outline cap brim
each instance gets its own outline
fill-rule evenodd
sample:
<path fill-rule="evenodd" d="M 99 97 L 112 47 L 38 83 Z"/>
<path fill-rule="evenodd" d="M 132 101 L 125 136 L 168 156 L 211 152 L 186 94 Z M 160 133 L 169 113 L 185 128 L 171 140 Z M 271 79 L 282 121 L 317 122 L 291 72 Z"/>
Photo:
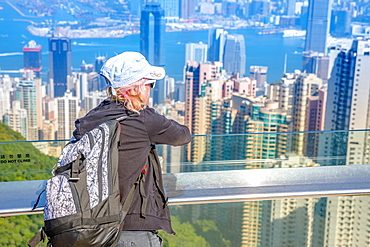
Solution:
<path fill-rule="evenodd" d="M 151 66 L 150 67 L 148 70 L 148 73 L 144 78 L 150 79 L 157 80 L 163 79 L 165 76 L 165 69 L 161 67 Z"/>

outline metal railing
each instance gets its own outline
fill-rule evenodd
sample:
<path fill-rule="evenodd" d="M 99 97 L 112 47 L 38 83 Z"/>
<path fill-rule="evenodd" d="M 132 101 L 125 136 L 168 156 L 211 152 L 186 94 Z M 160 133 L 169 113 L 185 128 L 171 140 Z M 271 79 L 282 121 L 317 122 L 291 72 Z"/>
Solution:
<path fill-rule="evenodd" d="M 169 203 L 174 205 L 226 202 L 247 201 L 292 198 L 323 197 L 347 195 L 359 195 L 370 194 L 370 165 L 352 165 L 350 166 L 337 166 L 293 168 L 256 169 L 221 171 L 177 173 L 168 173 L 163 176 L 166 190 L 169 197 Z M 0 215 L 1 217 L 42 213 L 45 198 L 42 195 L 38 208 L 31 210 L 38 196 L 45 187 L 46 180 L 35 180 L 31 181 L 26 181 L 4 182 L 0 183 Z"/>

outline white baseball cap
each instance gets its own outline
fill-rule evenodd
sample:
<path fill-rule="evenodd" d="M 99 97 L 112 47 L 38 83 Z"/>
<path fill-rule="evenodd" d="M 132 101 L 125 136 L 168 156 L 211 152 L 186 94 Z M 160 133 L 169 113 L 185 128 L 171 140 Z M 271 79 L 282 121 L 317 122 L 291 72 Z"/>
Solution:
<path fill-rule="evenodd" d="M 100 73 L 103 76 L 107 79 L 107 84 L 114 88 L 118 88 L 126 86 L 139 80 L 143 78 L 154 80 L 159 80 L 165 78 L 165 70 L 161 67 L 151 66 L 148 62 L 143 55 L 137 52 L 124 52 L 109 59 L 108 59 L 102 67 Z"/>

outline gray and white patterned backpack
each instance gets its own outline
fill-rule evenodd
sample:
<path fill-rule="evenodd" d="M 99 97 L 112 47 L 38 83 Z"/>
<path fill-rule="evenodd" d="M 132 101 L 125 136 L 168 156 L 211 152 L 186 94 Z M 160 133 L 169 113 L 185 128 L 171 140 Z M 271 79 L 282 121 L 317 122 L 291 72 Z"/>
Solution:
<path fill-rule="evenodd" d="M 69 142 L 63 149 L 54 171 L 54 176 L 46 182 L 46 201 L 44 209 L 44 220 L 45 225 L 39 233 L 28 242 L 29 246 L 35 246 L 39 242 L 47 237 L 53 247 L 66 246 L 115 246 L 121 233 L 124 219 L 131 204 L 136 187 L 145 174 L 140 175 L 137 181 L 132 187 L 123 205 L 121 204 L 120 199 L 118 173 L 118 153 L 120 130 L 120 122 L 127 118 L 127 116 L 118 119 L 110 120 L 84 134 L 82 138 L 75 142 Z"/>

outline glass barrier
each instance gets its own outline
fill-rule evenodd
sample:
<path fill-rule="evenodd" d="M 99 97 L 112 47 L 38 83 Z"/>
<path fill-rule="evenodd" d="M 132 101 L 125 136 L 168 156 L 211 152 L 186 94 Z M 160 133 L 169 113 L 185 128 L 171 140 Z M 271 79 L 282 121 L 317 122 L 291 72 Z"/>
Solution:
<path fill-rule="evenodd" d="M 194 136 L 191 143 L 185 146 L 179 147 L 160 145 L 156 147 L 162 163 L 164 173 L 192 172 L 203 171 L 231 170 L 246 169 L 299 167 L 369 164 L 369 132 L 365 130 L 358 131 L 337 131 L 303 132 L 259 133 L 218 135 Z M 60 141 L 14 141 L 0 142 L 0 181 L 10 181 L 44 179 L 50 177 L 50 172 L 60 154 L 63 147 L 67 142 L 65 139 Z"/>
<path fill-rule="evenodd" d="M 299 246 L 312 246 L 316 247 L 331 246 L 370 246 L 368 234 L 370 230 L 368 219 L 370 196 L 339 196 L 341 197 L 288 199 L 278 200 L 253 201 L 230 203 L 216 203 L 189 205 L 170 206 L 172 223 L 176 235 L 170 235 L 161 230 L 159 234 L 163 239 L 164 247 L 173 246 L 198 246 L 221 247 L 250 246 L 276 247 Z M 27 242 L 39 229 L 43 224 L 43 215 L 25 215 L 11 217 L 7 219 L 0 219 L 0 246 L 25 246 Z M 38 246 L 46 246 L 44 242 Z"/>
<path fill-rule="evenodd" d="M 236 203 L 227 203 L 177 206 L 171 208 L 174 229 L 178 235 L 172 236 L 161 234 L 172 244 L 166 246 L 210 246 L 214 247 L 235 246 L 259 246 L 268 247 L 309 246 L 319 247 L 328 246 L 370 246 L 370 242 L 368 233 L 370 230 L 368 213 L 370 196 L 338 196 L 340 197 L 285 199 L 281 200 L 251 201 Z"/>

